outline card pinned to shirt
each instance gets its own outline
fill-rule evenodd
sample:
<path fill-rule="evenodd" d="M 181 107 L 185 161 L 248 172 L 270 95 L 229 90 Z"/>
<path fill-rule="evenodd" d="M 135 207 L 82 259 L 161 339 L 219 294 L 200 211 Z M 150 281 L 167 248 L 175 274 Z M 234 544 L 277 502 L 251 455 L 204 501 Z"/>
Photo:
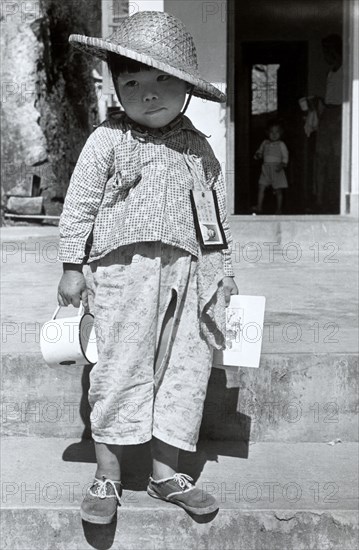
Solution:
<path fill-rule="evenodd" d="M 190 198 L 194 217 L 194 221 L 198 238 L 201 245 L 202 249 L 220 250 L 225 249 L 228 247 L 223 227 L 220 220 L 220 216 L 216 191 L 212 190 L 190 190 Z"/>
<path fill-rule="evenodd" d="M 265 305 L 265 296 L 235 295 L 231 297 L 230 303 L 226 309 L 226 349 L 221 351 L 214 350 L 214 365 L 216 368 L 227 369 L 242 367 L 247 367 L 258 368 L 260 363 L 261 350 L 262 346 Z"/>

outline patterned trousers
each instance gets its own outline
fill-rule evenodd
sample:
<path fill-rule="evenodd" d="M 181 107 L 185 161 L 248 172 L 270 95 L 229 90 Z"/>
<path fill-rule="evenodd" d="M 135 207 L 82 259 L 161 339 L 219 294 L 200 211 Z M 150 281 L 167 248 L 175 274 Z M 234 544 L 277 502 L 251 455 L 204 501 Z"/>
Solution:
<path fill-rule="evenodd" d="M 99 358 L 90 375 L 89 401 L 91 406 L 91 428 L 95 442 L 120 445 L 139 444 L 150 440 L 153 436 L 169 444 L 184 450 L 195 451 L 200 428 L 208 382 L 212 365 L 213 349 L 202 337 L 199 330 L 197 284 L 197 259 L 186 251 L 157 241 L 136 243 L 118 248 L 100 260 L 91 263 L 86 275 L 91 307 L 94 316 Z M 162 340 L 162 326 L 170 303 L 173 310 L 168 340 L 164 346 Z"/>

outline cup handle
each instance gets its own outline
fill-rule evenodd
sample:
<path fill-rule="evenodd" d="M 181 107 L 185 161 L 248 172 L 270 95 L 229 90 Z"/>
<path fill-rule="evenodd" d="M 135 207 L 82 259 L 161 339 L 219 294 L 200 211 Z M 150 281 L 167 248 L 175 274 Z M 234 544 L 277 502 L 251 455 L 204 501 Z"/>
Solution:
<path fill-rule="evenodd" d="M 51 320 L 55 320 L 62 306 L 58 305 L 55 310 Z"/>
<path fill-rule="evenodd" d="M 82 302 L 81 301 L 78 313 L 78 317 L 82 317 L 85 311 L 85 309 Z M 58 305 L 55 310 L 54 312 L 51 320 L 55 320 L 62 306 L 60 305 Z"/>

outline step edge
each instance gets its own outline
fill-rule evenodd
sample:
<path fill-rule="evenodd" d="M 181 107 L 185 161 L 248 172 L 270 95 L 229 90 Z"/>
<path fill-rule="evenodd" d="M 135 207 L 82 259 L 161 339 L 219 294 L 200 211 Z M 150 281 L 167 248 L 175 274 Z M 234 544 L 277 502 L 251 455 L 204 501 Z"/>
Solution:
<path fill-rule="evenodd" d="M 312 357 L 331 356 L 341 356 L 345 355 L 350 357 L 358 355 L 359 347 L 357 351 L 340 351 L 318 352 L 285 352 L 287 351 L 279 352 L 264 352 L 261 357 L 276 355 L 281 356 L 302 356 L 304 355 Z M 38 357 L 42 359 L 41 352 L 29 350 L 31 351 L 24 351 L 26 352 L 6 351 L 0 353 L 0 358 L 12 356 L 20 357 L 26 359 L 33 357 Z M 238 367 L 241 368 L 247 368 L 245 367 Z"/>
<path fill-rule="evenodd" d="M 359 514 L 359 509 L 345 508 L 324 509 L 314 508 L 302 508 L 298 509 L 288 508 L 259 508 L 251 509 L 220 507 L 219 512 L 239 512 L 244 514 L 259 513 L 299 513 L 328 514 L 328 513 Z M 10 511 L 19 510 L 23 511 L 42 510 L 51 512 L 78 511 L 79 509 L 79 505 L 73 506 L 54 507 L 46 506 L 21 507 L 19 506 L 2 506 L 1 511 Z M 143 512 L 141 511 L 154 512 L 158 510 L 158 509 L 165 510 L 172 514 L 179 512 L 182 513 L 180 509 L 176 507 L 168 506 L 167 504 L 162 507 L 161 505 L 156 507 L 144 506 L 128 506 L 123 511 L 128 511 Z"/>

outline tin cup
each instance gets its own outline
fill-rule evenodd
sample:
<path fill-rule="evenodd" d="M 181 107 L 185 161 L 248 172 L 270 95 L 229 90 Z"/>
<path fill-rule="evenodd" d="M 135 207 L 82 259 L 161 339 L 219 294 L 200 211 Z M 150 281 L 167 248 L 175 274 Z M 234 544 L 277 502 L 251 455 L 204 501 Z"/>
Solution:
<path fill-rule="evenodd" d="M 98 358 L 95 332 L 94 327 L 94 316 L 90 313 L 85 313 L 82 303 L 76 316 L 57 319 L 61 306 L 57 307 L 50 321 L 46 322 L 41 329 L 40 342 L 41 353 L 45 362 L 52 367 L 58 367 L 64 365 L 83 366 L 89 364 L 95 364 Z"/>

